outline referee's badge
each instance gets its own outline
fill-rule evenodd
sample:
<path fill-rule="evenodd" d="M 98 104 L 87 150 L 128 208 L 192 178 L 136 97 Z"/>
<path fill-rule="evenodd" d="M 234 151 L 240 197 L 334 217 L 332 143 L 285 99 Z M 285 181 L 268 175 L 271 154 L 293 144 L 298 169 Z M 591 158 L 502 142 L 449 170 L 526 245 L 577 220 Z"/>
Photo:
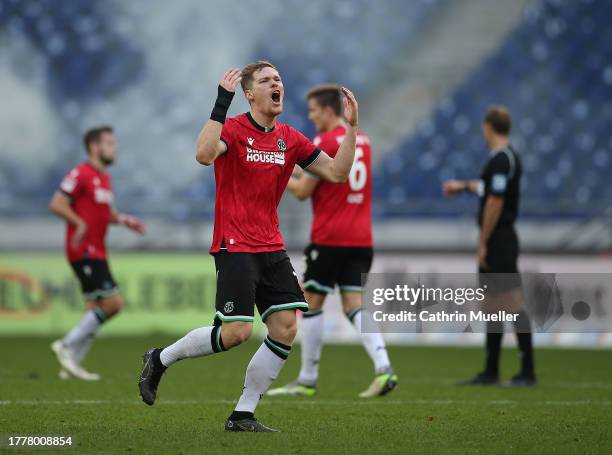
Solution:
<path fill-rule="evenodd" d="M 284 152 L 286 149 L 286 145 L 282 138 L 280 138 L 277 140 L 278 150 Z"/>
<path fill-rule="evenodd" d="M 507 184 L 507 179 L 506 175 L 502 174 L 494 174 L 492 177 L 492 181 L 491 186 L 494 191 L 498 192 L 502 192 L 506 190 Z"/>
<path fill-rule="evenodd" d="M 229 313 L 233 312 L 234 308 L 234 306 L 233 302 L 229 301 L 225 303 L 224 307 L 224 311 L 225 313 Z"/>

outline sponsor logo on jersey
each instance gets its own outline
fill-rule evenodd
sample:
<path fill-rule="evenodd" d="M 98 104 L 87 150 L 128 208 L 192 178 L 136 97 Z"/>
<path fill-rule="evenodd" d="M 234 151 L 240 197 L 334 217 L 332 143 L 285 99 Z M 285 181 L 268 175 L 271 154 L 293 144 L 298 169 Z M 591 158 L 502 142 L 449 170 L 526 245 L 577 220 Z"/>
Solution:
<path fill-rule="evenodd" d="M 94 193 L 94 198 L 96 203 L 101 204 L 105 204 L 112 205 L 113 201 L 113 194 L 110 190 L 102 188 L 95 188 Z"/>
<path fill-rule="evenodd" d="M 248 136 L 247 141 L 250 146 L 252 146 L 254 142 L 254 138 L 250 137 L 249 138 Z"/>
<path fill-rule="evenodd" d="M 77 183 L 75 179 L 74 179 L 69 176 L 69 177 L 64 178 L 60 185 L 61 190 L 69 194 L 73 192 L 75 188 Z"/>
<path fill-rule="evenodd" d="M 265 163 L 283 165 L 285 164 L 284 152 L 264 151 L 257 150 L 247 146 L 246 149 L 247 153 L 246 158 L 246 162 Z"/>
<path fill-rule="evenodd" d="M 364 194 L 362 193 L 349 193 L 347 197 L 347 203 L 352 204 L 362 204 L 364 200 Z"/>

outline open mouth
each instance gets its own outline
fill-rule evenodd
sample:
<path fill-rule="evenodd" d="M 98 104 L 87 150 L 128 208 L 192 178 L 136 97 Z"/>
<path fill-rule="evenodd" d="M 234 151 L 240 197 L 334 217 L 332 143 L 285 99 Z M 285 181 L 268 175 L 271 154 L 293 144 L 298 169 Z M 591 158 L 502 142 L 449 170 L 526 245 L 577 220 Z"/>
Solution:
<path fill-rule="evenodd" d="M 281 98 L 281 94 L 280 90 L 275 90 L 272 94 L 271 99 L 272 97 L 272 101 L 276 103 L 280 103 Z"/>

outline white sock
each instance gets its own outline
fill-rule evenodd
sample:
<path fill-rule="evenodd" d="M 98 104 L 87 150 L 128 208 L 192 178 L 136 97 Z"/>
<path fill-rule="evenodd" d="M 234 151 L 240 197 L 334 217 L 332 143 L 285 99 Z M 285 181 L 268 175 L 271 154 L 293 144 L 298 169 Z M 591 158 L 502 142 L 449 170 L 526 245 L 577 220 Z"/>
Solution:
<path fill-rule="evenodd" d="M 361 309 L 355 309 L 348 316 L 355 328 L 360 334 L 362 343 L 373 362 L 377 375 L 390 367 L 390 362 L 383 337 L 380 333 L 361 333 L 361 317 L 362 313 Z"/>
<path fill-rule="evenodd" d="M 74 353 L 75 358 L 80 365 L 82 363 L 86 355 L 89 351 L 93 343 L 95 337 L 93 334 L 87 338 L 80 344 L 75 348 Z"/>
<path fill-rule="evenodd" d="M 220 326 L 210 326 L 195 329 L 191 331 L 183 337 L 161 351 L 160 355 L 160 359 L 163 365 L 168 367 L 179 360 L 187 358 L 199 357 L 208 355 L 225 350 L 220 339 Z M 213 338 L 215 345 L 213 348 Z"/>
<path fill-rule="evenodd" d="M 96 308 L 92 310 L 87 311 L 79 322 L 62 340 L 62 344 L 68 348 L 76 351 L 78 347 L 89 340 L 89 338 L 93 336 L 103 323 L 106 317 L 100 308 Z"/>
<path fill-rule="evenodd" d="M 236 406 L 235 411 L 249 412 L 254 413 L 256 407 L 262 395 L 265 393 L 284 365 L 291 348 L 273 340 L 268 335 L 263 343 L 252 358 L 247 368 L 245 382 L 242 394 Z"/>
<path fill-rule="evenodd" d="M 301 325 L 301 367 L 298 379 L 298 383 L 309 386 L 316 386 L 318 378 L 318 370 L 323 338 L 323 311 L 309 311 L 303 314 Z"/>

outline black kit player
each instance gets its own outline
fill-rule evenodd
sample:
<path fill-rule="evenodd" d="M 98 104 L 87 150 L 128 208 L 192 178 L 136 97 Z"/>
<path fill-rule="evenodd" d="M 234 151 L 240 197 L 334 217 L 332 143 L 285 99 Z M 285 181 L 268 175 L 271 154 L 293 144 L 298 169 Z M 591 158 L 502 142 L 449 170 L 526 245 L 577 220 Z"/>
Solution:
<path fill-rule="evenodd" d="M 521 357 L 521 370 L 511 379 L 510 386 L 531 386 L 537 383 L 534 368 L 534 357 L 530 321 L 525 310 L 518 267 L 519 241 L 514 226 L 518 213 L 520 196 L 520 182 L 522 170 L 520 158 L 508 141 L 512 123 L 510 112 L 504 106 L 493 106 L 488 109 L 482 126 L 483 136 L 490 150 L 490 157 L 482 171 L 480 180 L 459 181 L 455 180 L 446 181 L 443 185 L 443 193 L 448 196 L 467 191 L 478 194 L 480 198 L 480 208 L 478 218 L 480 233 L 478 249 L 478 259 L 481 284 L 487 284 L 487 297 L 485 301 L 485 310 L 493 312 L 503 310 L 509 311 L 517 315 L 514 326 Z M 473 378 L 459 383 L 461 385 L 499 385 L 499 359 L 504 328 L 503 321 L 487 322 L 485 369 Z"/>
<path fill-rule="evenodd" d="M 77 325 L 63 338 L 52 343 L 51 347 L 55 353 L 60 364 L 60 378 L 65 379 L 72 377 L 84 380 L 99 380 L 100 376 L 84 369 L 81 364 L 102 324 L 117 314 L 122 309 L 123 299 L 108 266 L 105 239 L 109 224 L 121 224 L 140 234 L 144 234 L 145 226 L 141 221 L 133 216 L 119 213 L 113 206 L 113 195 L 110 175 L 106 169 L 114 162 L 117 151 L 116 141 L 111 127 L 104 126 L 88 130 L 84 137 L 84 143 L 88 156 L 87 160 L 70 171 L 64 178 L 49 205 L 51 211 L 66 221 L 65 249 L 67 258 L 80 283 L 87 305 L 87 311 Z"/>
<path fill-rule="evenodd" d="M 298 378 L 285 386 L 268 391 L 268 395 L 298 395 L 313 396 L 317 390 L 318 370 L 323 338 L 323 304 L 327 296 L 338 284 L 344 313 L 357 331 L 361 332 L 362 288 L 362 275 L 369 272 L 373 257 L 372 220 L 371 216 L 372 188 L 370 167 L 371 159 L 370 139 L 359 130 L 357 134 L 355 160 L 347 182 L 340 185 L 323 181 L 307 171 L 296 170 L 299 175 L 290 180 L 287 188 L 301 201 L 311 197 L 313 213 L 311 243 L 304 252 L 306 264 L 303 283 L 310 311 L 303 313 L 301 328 L 301 368 Z M 334 156 L 345 135 L 346 127 L 342 114 L 342 93 L 336 84 L 322 84 L 312 88 L 307 95 L 309 117 L 318 133 L 313 142 L 330 156 Z M 363 398 L 385 395 L 397 386 L 397 376 L 391 367 L 384 340 L 381 333 L 360 333 L 360 339 L 374 365 L 375 378 L 368 388 L 358 395 Z"/>
<path fill-rule="evenodd" d="M 333 160 L 292 127 L 276 120 L 283 110 L 284 87 L 279 72 L 270 62 L 259 61 L 243 68 L 226 70 L 218 88 L 218 96 L 210 118 L 204 126 L 197 140 L 197 161 L 206 166 L 214 163 L 216 190 L 214 235 L 210 252 L 214 256 L 217 274 L 216 316 L 213 325 L 195 329 L 165 349 L 152 349 L 145 353 L 139 386 L 142 399 L 151 406 L 155 401 L 159 382 L 165 370 L 178 360 L 220 353 L 243 343 L 251 336 L 255 305 L 268 330 L 268 334 L 248 365 L 243 391 L 234 410 L 225 423 L 226 431 L 268 432 L 275 431 L 256 420 L 254 414 L 257 404 L 283 366 L 290 352 L 297 328 L 296 310 L 307 311 L 308 307 L 296 275 L 287 255 L 279 228 L 277 208 L 288 181 L 296 164 L 325 180 L 336 182 L 346 182 L 354 159 L 358 118 L 358 105 L 352 93 L 343 87 L 347 129 L 343 143 Z M 250 112 L 226 120 L 226 114 L 239 81 L 250 106 Z"/>

